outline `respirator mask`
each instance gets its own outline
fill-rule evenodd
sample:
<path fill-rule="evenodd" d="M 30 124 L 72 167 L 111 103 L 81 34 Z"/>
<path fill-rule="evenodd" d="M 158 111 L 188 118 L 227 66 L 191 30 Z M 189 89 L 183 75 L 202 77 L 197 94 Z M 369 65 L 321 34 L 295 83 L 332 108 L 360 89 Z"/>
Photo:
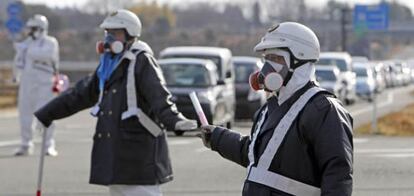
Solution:
<path fill-rule="evenodd" d="M 249 78 L 249 83 L 252 89 L 256 91 L 260 90 L 264 90 L 270 92 L 275 92 L 279 91 L 282 86 L 286 84 L 289 77 L 294 71 L 289 68 L 290 58 L 289 60 L 290 55 L 288 52 L 280 50 L 276 50 L 271 53 L 267 53 L 264 58 L 264 63 L 262 69 L 251 74 Z M 286 65 L 270 60 L 276 55 L 283 58 L 286 64 Z"/>
<path fill-rule="evenodd" d="M 110 52 L 114 54 L 118 54 L 124 51 L 124 43 L 115 39 L 115 36 L 109 33 L 105 33 L 105 40 L 103 41 L 98 41 L 96 44 L 96 50 L 98 54 L 101 54 L 105 52 Z"/>

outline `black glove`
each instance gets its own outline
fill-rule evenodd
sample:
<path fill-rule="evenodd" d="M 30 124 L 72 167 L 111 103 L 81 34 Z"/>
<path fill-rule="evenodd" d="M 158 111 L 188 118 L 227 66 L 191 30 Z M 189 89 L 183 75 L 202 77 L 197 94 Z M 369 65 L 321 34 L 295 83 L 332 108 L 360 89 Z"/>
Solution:
<path fill-rule="evenodd" d="M 217 126 L 211 125 L 204 125 L 200 127 L 201 134 L 196 135 L 202 139 L 204 146 L 205 146 L 210 149 L 211 149 L 211 137 L 212 133 Z"/>

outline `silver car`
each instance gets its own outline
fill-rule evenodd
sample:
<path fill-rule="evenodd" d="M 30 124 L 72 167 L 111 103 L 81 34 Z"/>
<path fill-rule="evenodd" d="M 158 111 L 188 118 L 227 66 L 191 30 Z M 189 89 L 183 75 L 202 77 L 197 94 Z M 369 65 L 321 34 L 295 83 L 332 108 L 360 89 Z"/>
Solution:
<path fill-rule="evenodd" d="M 332 65 L 333 66 L 316 66 L 315 76 L 317 81 L 319 84 L 319 86 L 329 91 L 334 94 L 342 101 L 344 101 L 346 97 L 345 92 L 345 88 L 339 79 L 340 71 L 336 66 Z"/>
<path fill-rule="evenodd" d="M 354 72 L 356 73 L 357 79 L 356 89 L 357 95 L 368 100 L 368 101 L 372 101 L 375 93 L 376 85 L 373 69 L 369 63 L 355 63 L 354 66 Z"/>

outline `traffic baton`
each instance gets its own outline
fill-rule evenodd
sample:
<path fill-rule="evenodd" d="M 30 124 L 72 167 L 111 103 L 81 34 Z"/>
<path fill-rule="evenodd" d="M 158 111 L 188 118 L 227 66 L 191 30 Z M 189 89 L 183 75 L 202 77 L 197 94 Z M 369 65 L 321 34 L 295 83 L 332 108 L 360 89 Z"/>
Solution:
<path fill-rule="evenodd" d="M 45 157 L 46 145 L 45 143 L 46 139 L 47 129 L 43 127 L 42 130 L 43 132 L 41 146 L 40 160 L 38 174 L 37 189 L 36 196 L 41 196 L 42 181 L 43 175 L 44 161 Z"/>
<path fill-rule="evenodd" d="M 199 101 L 195 92 L 194 91 L 189 94 L 189 95 L 193 105 L 195 109 L 199 119 L 202 125 L 204 125 L 204 126 L 209 124 L 205 115 Z"/>

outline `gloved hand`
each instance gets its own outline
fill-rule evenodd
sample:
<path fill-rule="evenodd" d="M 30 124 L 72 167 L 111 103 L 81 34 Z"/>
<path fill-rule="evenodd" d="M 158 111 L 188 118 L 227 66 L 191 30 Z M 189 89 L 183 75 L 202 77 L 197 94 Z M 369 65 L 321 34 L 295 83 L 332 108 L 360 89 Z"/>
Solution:
<path fill-rule="evenodd" d="M 204 125 L 200 127 L 200 129 L 201 133 L 196 135 L 201 138 L 203 142 L 204 146 L 210 149 L 211 149 L 211 137 L 212 133 L 217 126 L 211 125 Z"/>
<path fill-rule="evenodd" d="M 34 116 L 32 124 L 32 128 L 35 132 L 36 131 L 42 132 L 46 130 L 48 128 L 35 116 Z"/>
<path fill-rule="evenodd" d="M 175 130 L 178 130 L 185 131 L 197 129 L 198 125 L 197 126 L 197 121 L 193 120 L 180 120 L 182 121 L 178 121 L 175 125 Z"/>

